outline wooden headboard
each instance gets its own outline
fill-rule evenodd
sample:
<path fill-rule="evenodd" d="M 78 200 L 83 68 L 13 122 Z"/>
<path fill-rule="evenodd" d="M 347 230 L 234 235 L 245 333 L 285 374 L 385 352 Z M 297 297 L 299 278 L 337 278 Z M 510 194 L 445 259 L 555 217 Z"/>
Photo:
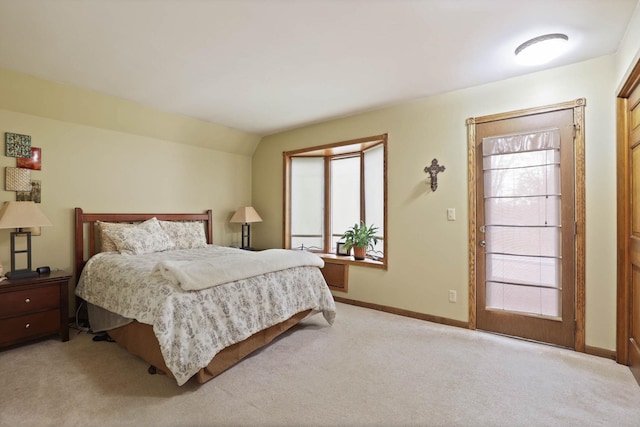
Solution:
<path fill-rule="evenodd" d="M 206 237 L 207 243 L 212 244 L 212 211 L 208 209 L 205 213 L 195 214 L 169 214 L 163 213 L 151 214 L 129 213 L 84 213 L 81 208 L 75 208 L 75 242 L 74 246 L 76 278 L 79 278 L 83 268 L 89 258 L 98 252 L 96 237 L 96 221 L 111 222 L 134 223 L 141 222 L 151 218 L 155 217 L 159 220 L 172 221 L 199 221 L 204 223 Z M 87 241 L 84 235 L 85 224 L 89 224 L 88 249 L 88 256 L 85 257 L 85 246 Z"/>

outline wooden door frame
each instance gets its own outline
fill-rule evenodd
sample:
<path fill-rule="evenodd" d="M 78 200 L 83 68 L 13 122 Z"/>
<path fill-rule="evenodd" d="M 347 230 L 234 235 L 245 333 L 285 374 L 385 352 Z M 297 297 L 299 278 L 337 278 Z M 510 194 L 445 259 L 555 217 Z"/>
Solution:
<path fill-rule="evenodd" d="M 575 177 L 575 219 L 576 223 L 575 248 L 575 336 L 574 349 L 581 352 L 585 352 L 585 251 L 586 244 L 585 233 L 586 224 L 585 219 L 585 150 L 584 125 L 584 109 L 586 105 L 585 97 L 571 101 L 545 106 L 467 119 L 468 165 L 469 240 L 469 329 L 476 329 L 476 291 L 477 287 L 476 280 L 477 258 L 476 249 L 478 244 L 476 230 L 476 182 L 479 177 L 476 176 L 476 124 L 568 109 L 572 109 L 573 113 L 575 133 L 574 151 Z"/>
<path fill-rule="evenodd" d="M 616 101 L 616 119 L 617 183 L 617 308 L 616 359 L 619 364 L 629 365 L 628 341 L 630 329 L 629 325 L 630 319 L 629 307 L 631 295 L 630 288 L 630 266 L 628 238 L 631 232 L 631 208 L 629 204 L 631 187 L 629 170 L 630 164 L 628 145 L 629 145 L 629 131 L 628 98 L 632 92 L 640 83 L 640 59 L 635 66 L 619 92 Z"/>

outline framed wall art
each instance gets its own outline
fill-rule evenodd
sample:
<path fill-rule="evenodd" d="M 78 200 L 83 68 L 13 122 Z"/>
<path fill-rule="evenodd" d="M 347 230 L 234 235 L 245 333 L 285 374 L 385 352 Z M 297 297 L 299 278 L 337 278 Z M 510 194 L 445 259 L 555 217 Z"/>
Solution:
<path fill-rule="evenodd" d="M 41 148 L 35 147 L 31 147 L 31 154 L 29 158 L 23 158 L 21 157 L 17 158 L 17 167 L 22 168 L 34 170 L 41 170 Z"/>
<path fill-rule="evenodd" d="M 35 203 L 41 203 L 41 181 L 37 180 L 32 180 L 30 183 L 31 186 L 29 191 L 20 191 L 16 192 L 16 201 L 32 201 Z"/>
<path fill-rule="evenodd" d="M 7 132 L 6 131 L 5 138 L 6 156 L 10 157 L 25 158 L 31 158 L 31 136 Z"/>
<path fill-rule="evenodd" d="M 10 167 L 5 167 L 5 191 L 31 191 L 31 171 L 27 169 L 18 168 Z"/>

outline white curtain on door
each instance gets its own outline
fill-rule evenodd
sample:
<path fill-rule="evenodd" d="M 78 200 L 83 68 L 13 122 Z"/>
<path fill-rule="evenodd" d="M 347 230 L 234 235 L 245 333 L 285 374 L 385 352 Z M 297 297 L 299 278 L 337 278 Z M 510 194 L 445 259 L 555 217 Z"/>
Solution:
<path fill-rule="evenodd" d="M 546 129 L 528 133 L 484 138 L 482 144 L 483 157 L 486 258 L 486 308 L 555 317 L 561 317 L 561 214 L 560 171 L 560 129 Z"/>

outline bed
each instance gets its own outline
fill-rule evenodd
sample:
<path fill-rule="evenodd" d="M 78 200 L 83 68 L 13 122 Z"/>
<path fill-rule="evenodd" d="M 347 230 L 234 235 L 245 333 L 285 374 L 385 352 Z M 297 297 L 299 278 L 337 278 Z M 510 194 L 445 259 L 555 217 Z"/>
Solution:
<path fill-rule="evenodd" d="M 153 368 L 174 378 L 180 386 L 193 377 L 201 384 L 210 380 L 285 332 L 308 316 L 321 312 L 330 325 L 335 318 L 335 303 L 319 268 L 323 263 L 317 256 L 306 252 L 276 249 L 256 252 L 212 245 L 212 215 L 210 210 L 201 214 L 168 214 L 84 213 L 81 208 L 75 208 L 75 261 L 77 282 L 76 295 L 87 303 L 90 323 L 94 332 L 107 331 L 110 337 L 130 352 L 147 361 Z"/>

